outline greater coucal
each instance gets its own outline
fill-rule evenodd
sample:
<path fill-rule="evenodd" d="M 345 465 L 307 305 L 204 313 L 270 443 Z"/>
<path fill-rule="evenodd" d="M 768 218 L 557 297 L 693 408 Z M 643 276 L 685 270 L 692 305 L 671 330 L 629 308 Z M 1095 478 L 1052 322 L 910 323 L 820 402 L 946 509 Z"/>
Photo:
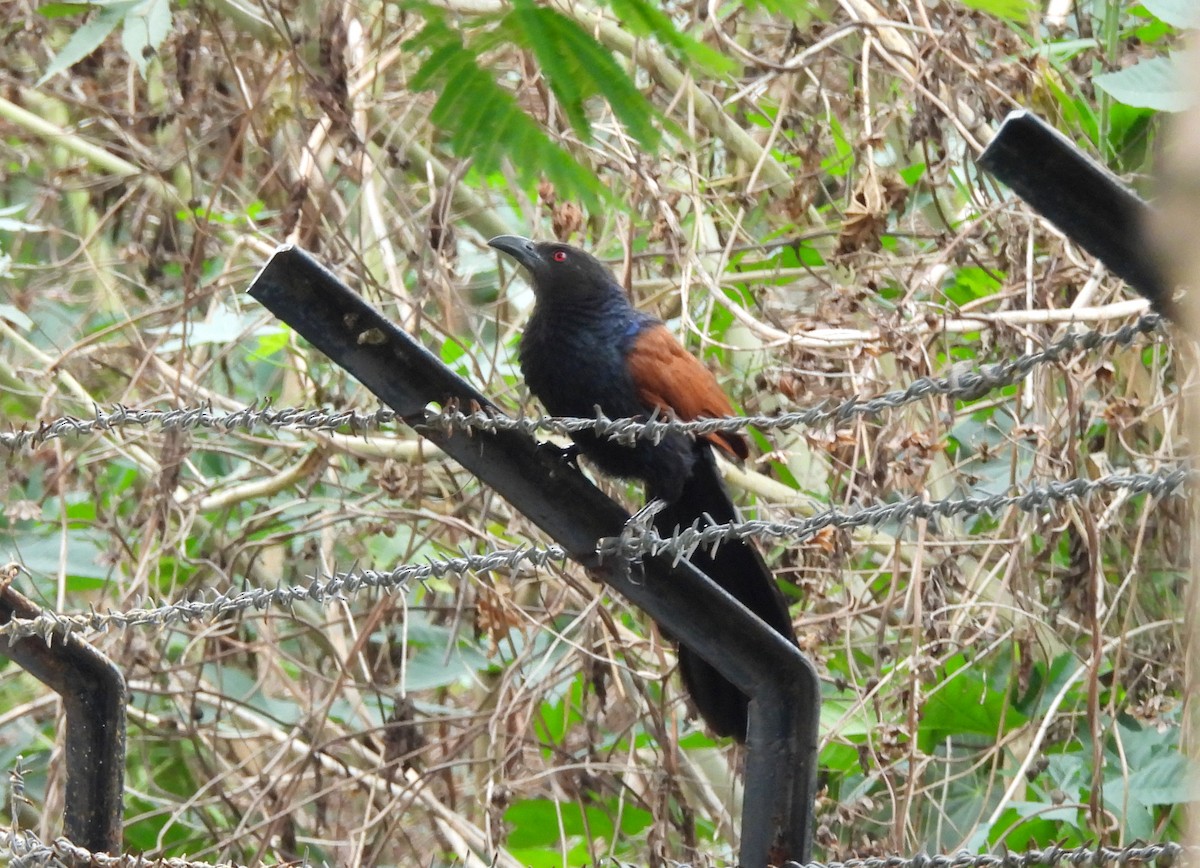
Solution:
<path fill-rule="evenodd" d="M 635 309 L 611 272 L 590 254 L 569 245 L 508 235 L 491 238 L 489 245 L 509 255 L 527 271 L 535 294 L 535 307 L 522 335 L 519 352 L 521 370 L 531 391 L 554 416 L 594 418 L 597 407 L 611 418 L 646 418 L 653 413 L 671 413 L 683 420 L 732 415 L 732 406 L 709 370 L 680 345 L 659 319 Z M 679 432 L 669 432 L 658 444 L 642 438 L 630 447 L 587 430 L 572 435 L 581 452 L 609 475 L 644 481 L 648 497 L 666 504 L 654 517 L 655 530 L 664 535 L 699 522 L 736 520 L 736 511 L 719 475 L 712 446 L 739 460 L 749 455 L 745 439 L 738 433 L 717 432 L 696 441 Z M 758 551 L 746 540 L 722 542 L 715 553 L 697 550 L 689 561 L 778 632 L 793 642 L 797 641 L 784 599 Z M 748 698 L 741 691 L 686 646 L 679 647 L 679 663 L 684 682 L 703 718 L 718 735 L 746 739 Z"/>

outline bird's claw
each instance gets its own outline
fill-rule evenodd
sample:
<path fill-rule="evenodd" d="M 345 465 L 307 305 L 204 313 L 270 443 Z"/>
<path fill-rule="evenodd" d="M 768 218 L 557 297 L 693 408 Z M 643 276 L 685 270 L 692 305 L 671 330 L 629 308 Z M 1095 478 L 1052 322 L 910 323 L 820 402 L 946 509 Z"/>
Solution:
<path fill-rule="evenodd" d="M 581 453 L 580 447 L 573 443 L 564 446 L 548 441 L 543 441 L 538 444 L 538 450 L 559 460 L 577 470 L 581 469 L 578 460 Z"/>
<path fill-rule="evenodd" d="M 669 505 L 666 501 L 659 499 L 653 499 L 632 515 L 626 522 L 619 538 L 623 546 L 628 550 L 632 549 L 639 545 L 645 545 L 644 541 L 646 537 L 654 532 L 654 519 L 656 515 Z M 640 558 L 654 551 L 644 551 L 639 554 L 632 555 L 633 558 Z"/>

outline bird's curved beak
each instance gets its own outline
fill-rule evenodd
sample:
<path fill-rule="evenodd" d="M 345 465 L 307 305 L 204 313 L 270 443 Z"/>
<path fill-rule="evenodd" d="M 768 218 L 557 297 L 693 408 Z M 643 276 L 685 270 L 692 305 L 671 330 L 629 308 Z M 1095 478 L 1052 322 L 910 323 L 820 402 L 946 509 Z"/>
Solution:
<path fill-rule="evenodd" d="M 532 240 L 521 236 L 513 235 L 500 235 L 488 240 L 488 246 L 507 254 L 532 274 L 536 274 L 544 264 L 541 256 Z"/>

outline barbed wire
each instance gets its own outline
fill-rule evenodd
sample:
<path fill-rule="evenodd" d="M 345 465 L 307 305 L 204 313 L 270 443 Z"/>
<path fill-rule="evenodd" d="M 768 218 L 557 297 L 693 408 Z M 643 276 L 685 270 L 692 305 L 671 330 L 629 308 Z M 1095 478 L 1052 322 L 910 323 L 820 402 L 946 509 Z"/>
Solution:
<path fill-rule="evenodd" d="M 1189 468 L 1175 467 L 1152 473 L 1118 473 L 1092 480 L 1076 479 L 1033 486 L 1019 493 L 931 500 L 919 496 L 851 511 L 831 509 L 807 518 L 779 522 L 763 520 L 709 524 L 701 529 L 697 524 L 664 537 L 643 523 L 631 523 L 621 536 L 601 540 L 599 550 L 600 555 L 631 559 L 647 556 L 667 555 L 676 558 L 687 557 L 697 548 L 709 549 L 725 541 L 758 538 L 786 539 L 800 543 L 828 527 L 850 529 L 923 519 L 933 519 L 977 515 L 995 515 L 1013 506 L 1024 512 L 1038 512 L 1068 501 L 1083 500 L 1097 492 L 1124 490 L 1132 494 L 1148 494 L 1156 498 L 1179 494 L 1193 473 Z"/>
<path fill-rule="evenodd" d="M 250 609 L 287 608 L 301 601 L 323 603 L 328 600 L 343 600 L 360 591 L 373 589 L 387 592 L 402 591 L 411 583 L 452 575 L 456 576 L 507 569 L 511 571 L 525 564 L 536 567 L 567 560 L 567 552 L 557 545 L 542 548 L 527 547 L 432 560 L 422 564 L 403 564 L 388 571 L 369 569 L 341 571 L 314 578 L 302 585 L 280 585 L 273 588 L 257 588 L 236 592 L 208 591 L 205 599 L 186 600 L 136 608 L 130 610 L 65 614 L 44 610 L 35 619 L 14 618 L 0 626 L 0 635 L 14 639 L 37 636 L 48 642 L 57 637 L 66 637 L 78 631 L 104 632 L 113 627 L 122 628 L 145 626 L 164 628 L 173 624 L 207 620 Z"/>
<path fill-rule="evenodd" d="M 814 861 L 802 864 L 793 861 L 783 862 L 784 868 L 1051 868 L 1062 865 L 1091 867 L 1155 864 L 1159 868 L 1174 868 L 1184 863 L 1184 857 L 1194 860 L 1200 853 L 1196 848 L 1171 842 L 1159 844 L 1134 844 L 1123 847 L 1083 846 L 1071 848 L 1052 847 L 999 854 L 974 854 L 964 850 L 945 855 L 916 854 L 912 856 L 893 855 L 824 863 Z M 202 863 L 179 858 L 147 858 L 143 856 L 92 852 L 61 837 L 47 844 L 31 832 L 9 830 L 0 837 L 0 851 L 7 850 L 12 856 L 12 868 L 30 868 L 34 866 L 63 866 L 85 864 L 108 868 L 241 868 L 235 863 Z"/>
<path fill-rule="evenodd" d="M 686 422 L 671 418 L 643 419 L 612 419 L 599 412 L 596 417 L 507 416 L 490 409 L 466 413 L 455 407 L 425 411 L 424 426 L 443 432 L 516 430 L 531 436 L 539 431 L 568 435 L 589 429 L 626 445 L 641 437 L 657 442 L 669 432 L 685 432 L 698 437 L 718 432 L 735 432 L 752 426 L 761 430 L 786 430 L 797 426 L 811 427 L 874 416 L 935 395 L 968 401 L 1018 381 L 1039 365 L 1053 362 L 1076 350 L 1128 345 L 1137 337 L 1161 329 L 1162 317 L 1151 313 L 1108 334 L 1094 329 L 1070 333 L 1042 350 L 1002 362 L 944 376 L 919 378 L 905 387 L 866 400 L 854 397 L 841 402 L 826 401 L 804 410 L 773 415 L 732 416 Z M 66 416 L 39 424 L 35 430 L 0 431 L 0 446 L 12 451 L 40 446 L 51 440 L 129 427 L 188 430 L 207 429 L 223 433 L 258 428 L 332 431 L 343 429 L 359 434 L 393 425 L 400 418 L 394 411 L 382 408 L 371 412 L 301 408 L 274 408 L 254 405 L 222 414 L 207 406 L 164 409 L 132 408 L 117 404 L 108 412 L 96 406 L 93 418 Z"/>
<path fill-rule="evenodd" d="M 261 407 L 253 405 L 227 413 L 216 412 L 208 405 L 186 408 L 157 409 L 128 407 L 117 403 L 107 412 L 96 406 L 94 416 L 90 418 L 67 416 L 39 424 L 36 430 L 0 432 L 0 445 L 13 451 L 23 448 L 35 448 L 51 440 L 69 436 L 80 436 L 127 427 L 157 427 L 160 431 L 210 429 L 222 433 L 260 428 L 330 431 L 347 428 L 356 433 L 378 429 L 395 422 L 398 416 L 394 411 L 384 408 L 371 412 L 297 408 L 272 409 L 268 404 Z"/>
<path fill-rule="evenodd" d="M 41 841 L 33 832 L 10 830 L 0 835 L 0 853 L 6 850 L 12 855 L 11 868 L 30 868 L 46 866 L 74 866 L 85 865 L 97 868 L 244 868 L 234 863 L 203 863 L 175 857 L 160 857 L 149 859 L 140 855 L 94 852 L 75 844 L 65 837 L 60 837 L 49 843 Z"/>
<path fill-rule="evenodd" d="M 1102 333 L 1095 329 L 1069 333 L 1044 349 L 1002 362 L 938 377 L 919 378 L 905 387 L 865 400 L 855 397 L 840 402 L 826 401 L 805 410 L 772 415 L 730 416 L 684 422 L 674 418 L 638 419 L 611 419 L 598 411 L 596 418 L 530 417 L 507 417 L 481 410 L 468 413 L 452 408 L 427 413 L 425 425 L 448 433 L 455 430 L 518 430 L 531 435 L 538 430 L 567 435 L 588 429 L 628 446 L 641 437 L 658 443 L 668 432 L 677 431 L 700 437 L 718 432 L 734 432 L 753 427 L 763 430 L 785 430 L 795 427 L 815 427 L 831 422 L 843 422 L 860 417 L 870 418 L 929 397 L 940 396 L 963 400 L 973 400 L 991 391 L 1017 382 L 1039 365 L 1056 361 L 1074 350 L 1128 345 L 1138 336 L 1159 330 L 1164 322 L 1158 314 L 1147 314 L 1111 333 Z"/>
<path fill-rule="evenodd" d="M 918 497 L 846 511 L 831 509 L 807 518 L 780 522 L 757 519 L 684 528 L 664 537 L 642 522 L 631 521 L 619 536 L 597 540 L 597 553 L 604 558 L 635 559 L 646 556 L 667 556 L 677 562 L 701 547 L 709 549 L 731 539 L 786 539 L 799 544 L 829 527 L 848 529 L 905 523 L 915 519 L 935 519 L 998 513 L 1013 507 L 1025 512 L 1039 512 L 1065 502 L 1083 500 L 1098 492 L 1126 491 L 1160 498 L 1180 494 L 1193 474 L 1187 468 L 1175 467 L 1152 473 L 1121 473 L 1092 480 L 1078 479 L 1030 487 L 1017 493 L 932 501 Z M 96 633 L 110 629 L 146 626 L 161 629 L 179 623 L 207 620 L 250 609 L 287 608 L 301 601 L 343 600 L 363 590 L 403 591 L 413 582 L 530 566 L 535 568 L 566 561 L 568 554 L 561 546 L 522 547 L 400 565 L 388 571 L 369 569 L 342 571 L 312 578 L 305 584 L 231 592 L 209 591 L 206 597 L 118 611 L 61 614 L 47 609 L 32 619 L 15 618 L 0 626 L 0 635 L 14 639 L 38 635 L 46 642 L 81 631 Z"/>
<path fill-rule="evenodd" d="M 1063 865 L 1099 867 L 1109 865 L 1123 866 L 1132 864 L 1155 863 L 1161 868 L 1171 868 L 1180 864 L 1184 855 L 1194 858 L 1200 854 L 1200 850 L 1171 842 L 1162 844 L 1134 844 L 1124 847 L 1083 846 L 1072 848 L 1052 847 L 999 854 L 974 854 L 965 850 L 946 855 L 917 854 L 910 857 L 895 856 L 873 857 L 826 863 L 807 862 L 802 868 L 1028 868 Z M 786 868 L 801 868 L 799 863 L 790 861 L 783 863 Z"/>

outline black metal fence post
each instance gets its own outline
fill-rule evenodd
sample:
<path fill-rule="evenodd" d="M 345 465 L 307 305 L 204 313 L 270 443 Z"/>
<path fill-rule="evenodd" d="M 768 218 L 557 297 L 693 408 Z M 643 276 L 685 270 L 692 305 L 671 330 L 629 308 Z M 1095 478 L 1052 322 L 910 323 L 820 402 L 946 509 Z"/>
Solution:
<path fill-rule="evenodd" d="M 295 247 L 280 247 L 251 285 L 250 294 L 362 383 L 410 425 L 494 489 L 564 547 L 572 557 L 651 616 L 752 696 L 740 863 L 745 868 L 759 868 L 788 859 L 804 862 L 810 858 L 820 689 L 814 669 L 798 650 L 685 560 L 674 565 L 666 556 L 645 559 L 636 574 L 621 559 L 598 556 L 598 541 L 620 536 L 629 519 L 628 513 L 577 471 L 518 431 L 446 431 L 425 425 L 425 408 L 432 403 L 496 409 L 486 397 L 386 319 L 308 255 Z"/>
<path fill-rule="evenodd" d="M 66 783 L 64 833 L 72 842 L 94 852 L 120 853 L 122 838 L 123 788 L 126 736 L 126 686 L 122 673 L 105 655 L 75 636 L 29 637 L 13 640 L 0 634 L 0 651 L 61 696 L 65 712 Z M 0 625 L 16 618 L 31 619 L 42 613 L 38 606 L 10 586 L 19 569 L 14 564 L 0 570 L 5 573 L 0 598 Z"/>

